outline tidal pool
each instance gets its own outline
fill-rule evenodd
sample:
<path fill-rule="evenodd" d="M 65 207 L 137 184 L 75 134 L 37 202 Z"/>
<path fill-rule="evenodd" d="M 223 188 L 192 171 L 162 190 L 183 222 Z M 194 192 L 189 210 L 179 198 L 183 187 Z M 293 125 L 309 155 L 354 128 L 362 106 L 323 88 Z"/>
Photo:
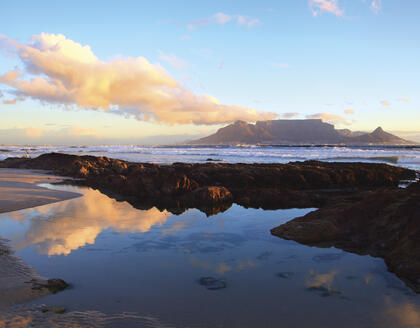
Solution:
<path fill-rule="evenodd" d="M 44 277 L 59 277 L 72 284 L 70 289 L 14 308 L 0 316 L 0 324 L 22 320 L 36 326 L 67 325 L 71 326 L 150 327 L 388 327 L 420 327 L 420 298 L 388 271 L 382 259 L 356 255 L 333 248 L 316 248 L 281 239 L 270 234 L 271 228 L 308 212 L 313 209 L 298 209 L 267 211 L 256 209 L 246 209 L 235 205 L 223 213 L 208 217 L 198 210 L 189 210 L 179 216 L 154 208 L 146 210 L 136 209 L 126 202 L 119 202 L 94 189 L 66 186 L 49 186 L 54 188 L 82 193 L 82 197 L 57 203 L 0 215 L 0 235 L 10 240 L 10 245 L 22 259 Z M 40 310 L 41 304 L 64 307 L 68 311 L 63 314 L 45 315 Z"/>

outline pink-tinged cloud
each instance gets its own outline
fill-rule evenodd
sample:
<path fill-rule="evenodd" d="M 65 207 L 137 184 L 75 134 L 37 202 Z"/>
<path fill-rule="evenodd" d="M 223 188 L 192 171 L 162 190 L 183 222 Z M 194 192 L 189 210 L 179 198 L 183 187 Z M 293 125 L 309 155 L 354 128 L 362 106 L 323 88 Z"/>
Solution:
<path fill-rule="evenodd" d="M 307 115 L 306 118 L 311 119 L 320 119 L 325 122 L 336 125 L 351 125 L 351 123 L 346 120 L 346 119 L 339 115 L 335 114 L 328 113 L 324 112 L 325 113 L 318 113 L 310 115 Z"/>
<path fill-rule="evenodd" d="M 219 64 L 218 69 L 218 70 L 222 70 L 224 66 L 224 62 L 223 61 Z"/>
<path fill-rule="evenodd" d="M 220 12 L 214 15 L 213 16 L 214 20 L 219 24 L 224 24 L 232 20 L 233 18 L 233 17 L 227 14 L 225 14 Z"/>
<path fill-rule="evenodd" d="M 377 14 L 381 11 L 382 7 L 382 0 L 372 0 L 370 7 L 373 12 Z"/>
<path fill-rule="evenodd" d="M 68 39 L 63 35 L 47 34 L 43 33 L 32 37 L 31 41 L 26 45 L 12 40 L 7 44 L 13 43 L 13 50 L 23 63 L 23 69 L 16 69 L 0 76 L 0 82 L 11 88 L 18 97 L 26 97 L 48 103 L 73 105 L 88 110 L 100 110 L 137 118 L 138 120 L 151 121 L 172 124 L 216 124 L 229 123 L 239 120 L 252 121 L 274 119 L 277 115 L 270 112 L 263 112 L 243 106 L 222 104 L 214 97 L 207 95 L 197 95 L 181 86 L 172 76 L 159 65 L 153 65 L 143 57 L 131 58 L 133 57 L 118 58 L 108 62 L 98 59 L 88 46 L 84 46 Z"/>
<path fill-rule="evenodd" d="M 380 103 L 382 106 L 389 107 L 391 105 L 389 101 L 383 100 L 384 101 L 380 101 Z"/>
<path fill-rule="evenodd" d="M 187 40 L 188 40 L 192 37 L 188 35 L 185 35 L 181 37 L 180 40 L 184 41 Z"/>
<path fill-rule="evenodd" d="M 196 29 L 196 28 L 208 25 L 212 23 L 222 25 L 226 24 L 230 22 L 236 22 L 236 24 L 243 26 L 252 27 L 260 23 L 259 19 L 241 15 L 231 15 L 224 13 L 220 12 L 215 14 L 210 17 L 197 19 L 188 24 L 187 27 L 190 29 Z"/>
<path fill-rule="evenodd" d="M 348 115 L 354 115 L 355 114 L 355 110 L 350 108 L 347 109 L 343 112 Z"/>
<path fill-rule="evenodd" d="M 181 59 L 180 59 L 173 54 L 171 54 L 167 55 L 162 52 L 159 52 L 159 58 L 164 61 L 168 62 L 170 65 L 176 68 L 182 68 L 186 66 L 187 66 L 186 62 Z"/>
<path fill-rule="evenodd" d="M 282 115 L 280 116 L 287 119 L 295 117 L 299 115 L 299 113 L 295 112 L 289 112 L 287 113 L 280 114 Z"/>
<path fill-rule="evenodd" d="M 410 100 L 406 97 L 403 97 L 398 100 L 405 102 L 408 102 Z"/>
<path fill-rule="evenodd" d="M 333 14 L 337 16 L 343 16 L 345 12 L 341 9 L 340 9 L 338 4 L 338 0 L 309 0 L 309 6 L 313 16 L 317 16 L 322 13 L 325 12 Z"/>
<path fill-rule="evenodd" d="M 274 63 L 273 66 L 279 68 L 286 68 L 290 66 L 286 63 Z"/>
<path fill-rule="evenodd" d="M 16 99 L 12 99 L 10 100 L 3 100 L 3 101 L 2 103 L 6 105 L 12 105 L 17 103 L 17 100 Z"/>

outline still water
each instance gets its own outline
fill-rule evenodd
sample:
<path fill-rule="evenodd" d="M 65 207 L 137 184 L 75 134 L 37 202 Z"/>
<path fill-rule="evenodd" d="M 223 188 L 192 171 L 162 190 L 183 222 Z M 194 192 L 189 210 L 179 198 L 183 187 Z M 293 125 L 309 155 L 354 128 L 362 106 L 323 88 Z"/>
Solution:
<path fill-rule="evenodd" d="M 21 258 L 44 277 L 59 277 L 71 283 L 71 288 L 64 291 L 16 308 L 13 313 L 23 320 L 27 315 L 35 325 L 52 326 L 169 327 L 379 327 L 420 327 L 420 296 L 416 295 L 392 274 L 388 273 L 382 259 L 348 253 L 334 248 L 320 248 L 304 246 L 272 236 L 269 229 L 312 210 L 298 209 L 267 211 L 243 208 L 235 205 L 225 212 L 209 217 L 194 208 L 178 216 L 158 209 L 140 210 L 125 202 L 118 202 L 94 189 L 65 186 L 52 188 L 80 192 L 82 197 L 58 203 L 0 215 L 0 235 L 9 239 L 11 246 Z M 40 304 L 64 306 L 67 310 L 66 314 L 42 315 L 39 310 Z"/>

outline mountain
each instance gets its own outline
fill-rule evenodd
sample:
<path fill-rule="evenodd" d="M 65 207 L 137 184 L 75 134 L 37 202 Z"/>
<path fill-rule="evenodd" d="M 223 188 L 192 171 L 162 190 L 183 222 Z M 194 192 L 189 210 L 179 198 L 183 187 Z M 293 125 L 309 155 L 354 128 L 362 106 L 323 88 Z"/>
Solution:
<path fill-rule="evenodd" d="M 362 135 L 356 136 L 351 138 L 353 143 L 358 144 L 391 144 L 395 145 L 408 144 L 415 144 L 415 142 L 408 141 L 392 134 L 386 132 L 380 127 L 379 127 L 371 133 L 367 133 Z"/>
<path fill-rule="evenodd" d="M 353 132 L 347 129 L 337 130 L 332 124 L 326 123 L 319 119 L 308 119 L 306 120 L 283 120 L 259 121 L 254 124 L 250 124 L 243 121 L 236 121 L 235 123 L 219 129 L 215 134 L 190 142 L 190 144 L 206 144 L 210 145 L 219 144 L 280 144 L 287 145 L 310 144 L 344 144 L 365 145 L 370 144 L 393 145 L 416 144 L 415 142 L 408 141 L 391 134 L 384 131 L 380 127 L 371 133 Z"/>

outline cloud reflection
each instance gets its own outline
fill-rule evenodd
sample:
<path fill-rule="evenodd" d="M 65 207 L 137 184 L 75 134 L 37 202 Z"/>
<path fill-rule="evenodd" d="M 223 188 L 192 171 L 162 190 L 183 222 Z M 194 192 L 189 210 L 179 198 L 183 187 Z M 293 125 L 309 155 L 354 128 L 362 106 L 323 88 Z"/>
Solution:
<path fill-rule="evenodd" d="M 152 226 L 164 224 L 171 214 L 166 211 L 160 211 L 155 208 L 148 210 L 137 210 L 126 202 L 119 202 L 104 195 L 96 190 L 84 189 L 84 196 L 80 198 L 55 204 L 44 206 L 26 211 L 15 212 L 8 215 L 13 219 L 20 222 L 30 221 L 26 232 L 13 237 L 13 247 L 18 250 L 33 245 L 39 253 L 50 255 L 66 255 L 79 248 L 89 244 L 94 244 L 97 236 L 105 229 L 111 229 L 117 232 L 131 233 L 138 232 L 148 232 Z"/>

